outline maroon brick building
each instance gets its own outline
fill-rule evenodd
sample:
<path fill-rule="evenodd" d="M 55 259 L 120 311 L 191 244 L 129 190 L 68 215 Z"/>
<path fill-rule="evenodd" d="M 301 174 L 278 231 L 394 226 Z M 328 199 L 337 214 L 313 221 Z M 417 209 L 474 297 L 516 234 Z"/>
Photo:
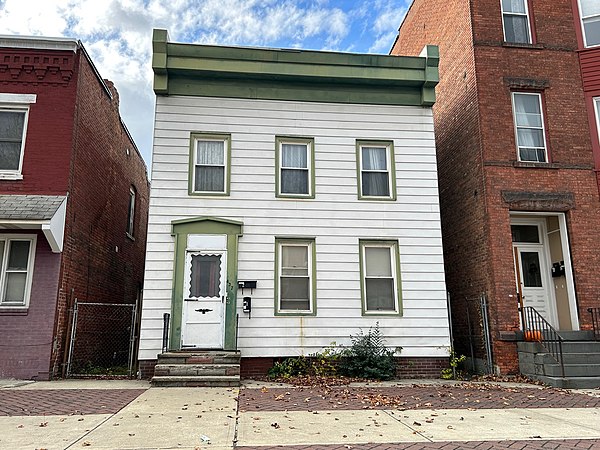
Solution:
<path fill-rule="evenodd" d="M 594 111 L 600 91 L 597 49 L 584 49 L 578 0 L 415 0 L 403 21 L 391 54 L 417 54 L 425 43 L 440 45 L 440 78 L 434 110 L 446 276 L 451 297 L 456 350 L 489 367 L 489 360 L 497 372 L 513 373 L 519 370 L 516 340 L 520 328 L 519 297 L 525 306 L 532 306 L 559 331 L 587 330 L 592 326 L 587 308 L 600 306 L 600 255 L 599 251 L 600 207 L 597 173 L 600 152 Z M 585 25 L 596 28 L 599 11 L 597 0 L 589 2 Z M 481 306 L 482 298 L 488 307 L 489 333 L 485 332 Z M 485 335 L 492 344 L 486 352 Z M 588 33 L 598 39 L 598 29 Z"/>
<path fill-rule="evenodd" d="M 68 330 L 74 302 L 125 303 L 135 304 L 140 295 L 144 264 L 149 186 L 145 164 L 119 115 L 119 97 L 112 83 L 101 78 L 81 43 L 73 39 L 17 37 L 2 36 L 0 43 L 0 376 L 42 380 L 63 375 L 70 335 Z"/>

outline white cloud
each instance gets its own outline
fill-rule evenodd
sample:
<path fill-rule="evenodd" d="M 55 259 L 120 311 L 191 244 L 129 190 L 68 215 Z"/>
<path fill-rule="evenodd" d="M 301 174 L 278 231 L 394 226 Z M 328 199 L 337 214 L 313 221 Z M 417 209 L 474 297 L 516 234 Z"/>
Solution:
<path fill-rule="evenodd" d="M 169 0 L 0 0 L 0 28 L 3 34 L 62 36 L 77 38 L 82 41 L 102 76 L 113 81 L 120 93 L 122 114 L 147 162 L 150 162 L 154 96 L 152 91 L 151 36 L 152 28 L 167 28 L 173 41 L 217 44 L 348 50 L 371 47 L 371 51 L 388 52 L 405 10 L 404 0 L 379 0 L 360 2 L 352 9 L 344 0 Z"/>

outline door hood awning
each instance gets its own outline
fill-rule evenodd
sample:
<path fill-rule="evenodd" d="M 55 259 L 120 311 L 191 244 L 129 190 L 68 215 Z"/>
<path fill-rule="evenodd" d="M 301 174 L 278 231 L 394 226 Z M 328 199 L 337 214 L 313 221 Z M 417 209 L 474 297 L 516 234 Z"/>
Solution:
<path fill-rule="evenodd" d="M 66 212 L 67 196 L 29 195 L 0 195 L 0 230 L 23 230 L 42 229 L 53 253 L 60 253 L 63 249 Z"/>

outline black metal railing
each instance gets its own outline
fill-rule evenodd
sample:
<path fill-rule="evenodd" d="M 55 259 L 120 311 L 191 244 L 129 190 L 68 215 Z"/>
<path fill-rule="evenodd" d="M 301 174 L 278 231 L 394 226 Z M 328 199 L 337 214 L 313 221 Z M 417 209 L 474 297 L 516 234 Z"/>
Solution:
<path fill-rule="evenodd" d="M 239 314 L 236 314 L 236 318 L 235 335 L 235 351 L 239 350 L 238 349 L 238 341 L 239 323 Z"/>
<path fill-rule="evenodd" d="M 564 379 L 565 373 L 563 355 L 563 339 L 560 335 L 544 317 L 533 307 L 522 307 L 522 314 L 524 337 L 526 341 L 538 341 L 547 353 L 548 352 L 561 367 L 561 375 Z"/>
<path fill-rule="evenodd" d="M 163 318 L 163 325 L 162 346 L 162 351 L 163 353 L 167 351 L 168 349 L 169 330 L 170 320 L 170 313 L 164 313 Z"/>
<path fill-rule="evenodd" d="M 595 307 L 597 308 L 588 308 L 587 310 L 591 315 L 593 331 L 595 340 L 600 341 L 600 307 Z"/>

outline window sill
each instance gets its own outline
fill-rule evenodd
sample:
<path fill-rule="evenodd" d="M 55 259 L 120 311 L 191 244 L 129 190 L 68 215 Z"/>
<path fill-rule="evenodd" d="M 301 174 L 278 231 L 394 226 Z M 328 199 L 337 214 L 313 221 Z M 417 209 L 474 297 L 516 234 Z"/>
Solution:
<path fill-rule="evenodd" d="M 28 307 L 26 306 L 13 306 L 4 305 L 0 306 L 0 316 L 4 315 L 9 316 L 27 316 L 28 314 Z"/>
<path fill-rule="evenodd" d="M 534 44 L 528 43 L 518 43 L 508 42 L 504 41 L 502 44 L 503 47 L 512 48 L 532 49 L 537 50 L 541 50 L 545 48 L 546 47 L 542 44 L 537 44 L 539 43 Z"/>
<path fill-rule="evenodd" d="M 367 196 L 360 196 L 359 195 L 358 200 L 363 201 L 387 201 L 391 202 L 396 201 L 396 198 L 388 197 Z"/>
<path fill-rule="evenodd" d="M 284 194 L 278 193 L 280 194 L 276 194 L 276 198 L 284 199 L 299 200 L 311 200 L 315 198 L 315 196 L 314 195 L 310 195 L 290 194 Z"/>
<path fill-rule="evenodd" d="M 230 196 L 229 192 L 204 192 L 190 191 L 188 194 L 191 196 L 213 197 L 221 197 Z"/>
<path fill-rule="evenodd" d="M 531 162 L 517 161 L 513 161 L 512 165 L 516 168 L 526 168 L 549 169 L 558 169 L 561 167 L 557 164 L 544 162 Z"/>
<path fill-rule="evenodd" d="M 398 311 L 363 311 L 363 317 L 370 316 L 368 317 L 375 316 L 398 316 L 402 315 L 402 313 Z"/>
<path fill-rule="evenodd" d="M 300 311 L 292 311 L 288 312 L 284 311 L 276 311 L 275 314 L 276 317 L 289 317 L 310 316 L 316 316 L 316 312 L 304 311 L 306 312 Z"/>
<path fill-rule="evenodd" d="M 126 236 L 129 240 L 134 241 L 135 241 L 135 237 L 131 234 L 128 232 L 126 232 Z"/>
<path fill-rule="evenodd" d="M 23 179 L 23 175 L 19 173 L 0 173 L 0 180 L 10 180 L 14 181 L 17 180 L 21 180 Z"/>

